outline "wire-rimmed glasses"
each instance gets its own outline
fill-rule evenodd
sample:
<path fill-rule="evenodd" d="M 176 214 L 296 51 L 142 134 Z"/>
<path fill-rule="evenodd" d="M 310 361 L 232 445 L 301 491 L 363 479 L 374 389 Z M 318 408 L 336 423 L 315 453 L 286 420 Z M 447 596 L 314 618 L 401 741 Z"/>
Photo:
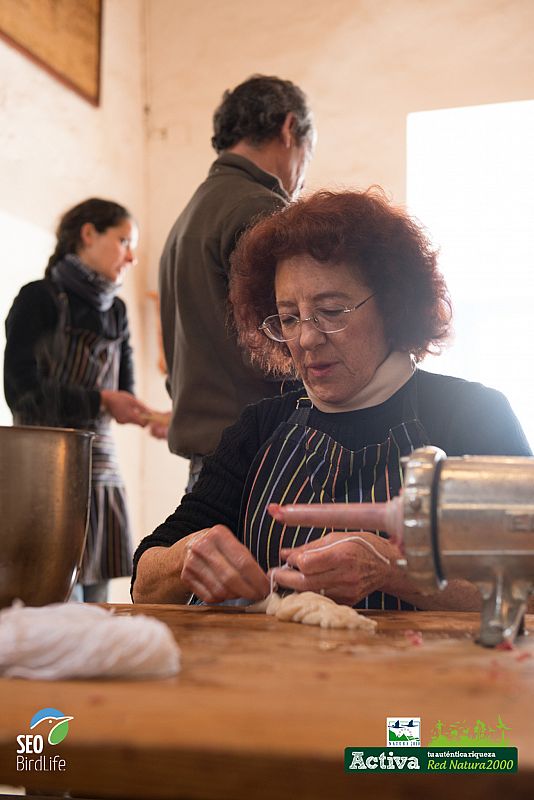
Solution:
<path fill-rule="evenodd" d="M 278 342 L 288 342 L 298 337 L 300 325 L 305 322 L 311 322 L 317 330 L 327 335 L 340 332 L 346 329 L 349 323 L 348 314 L 360 308 L 377 293 L 373 293 L 353 307 L 342 306 L 328 309 L 324 308 L 316 309 L 312 315 L 306 318 L 301 318 L 295 315 L 287 313 L 276 314 L 268 316 L 258 328 L 269 338 Z"/>

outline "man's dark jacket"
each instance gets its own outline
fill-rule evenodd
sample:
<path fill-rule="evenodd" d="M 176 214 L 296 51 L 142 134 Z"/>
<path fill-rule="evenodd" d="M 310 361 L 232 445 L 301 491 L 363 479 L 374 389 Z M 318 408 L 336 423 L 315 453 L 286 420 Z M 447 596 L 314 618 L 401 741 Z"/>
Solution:
<path fill-rule="evenodd" d="M 160 261 L 160 296 L 163 344 L 169 373 L 168 386 L 174 404 L 169 432 L 169 446 L 172 452 L 187 457 L 207 454 L 215 449 L 225 428 L 235 422 L 246 405 L 280 392 L 280 383 L 268 379 L 251 366 L 247 356 L 239 347 L 228 327 L 228 293 L 229 259 L 239 236 L 255 219 L 286 206 L 288 198 L 278 179 L 260 169 L 247 159 L 227 152 L 214 162 L 207 178 L 199 187 L 171 229 Z"/>

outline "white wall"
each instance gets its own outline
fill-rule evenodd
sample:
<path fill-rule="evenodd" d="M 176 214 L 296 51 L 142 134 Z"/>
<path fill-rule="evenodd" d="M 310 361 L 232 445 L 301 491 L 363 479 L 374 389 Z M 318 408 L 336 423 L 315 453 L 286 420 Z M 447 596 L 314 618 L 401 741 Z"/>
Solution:
<path fill-rule="evenodd" d="M 213 155 L 210 145 L 211 115 L 223 92 L 256 71 L 294 79 L 309 93 L 318 122 L 319 142 L 309 181 L 312 187 L 341 184 L 357 185 L 382 184 L 401 200 L 405 191 L 405 118 L 409 111 L 532 98 L 534 91 L 534 50 L 532 43 L 534 4 L 531 0 L 398 0 L 264 0 L 202 0 L 148 0 L 149 183 L 152 244 L 158 247 L 176 214 L 204 174 Z"/>

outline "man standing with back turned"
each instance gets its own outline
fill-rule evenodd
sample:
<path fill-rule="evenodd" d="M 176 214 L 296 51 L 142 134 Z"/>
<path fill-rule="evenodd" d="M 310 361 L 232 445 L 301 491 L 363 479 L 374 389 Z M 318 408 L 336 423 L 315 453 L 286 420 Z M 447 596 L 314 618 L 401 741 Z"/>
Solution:
<path fill-rule="evenodd" d="M 169 373 L 168 384 L 173 406 L 168 438 L 171 452 L 190 459 L 189 490 L 199 474 L 203 457 L 214 450 L 224 429 L 236 420 L 245 406 L 262 398 L 280 393 L 280 383 L 267 378 L 250 364 L 228 327 L 228 296 L 229 260 L 238 238 L 256 218 L 284 207 L 301 190 L 307 165 L 313 150 L 315 135 L 312 117 L 304 93 L 290 81 L 257 75 L 225 93 L 214 115 L 214 133 L 211 142 L 218 155 L 208 174 L 176 221 L 168 237 L 160 262 L 160 295 L 163 344 Z"/>

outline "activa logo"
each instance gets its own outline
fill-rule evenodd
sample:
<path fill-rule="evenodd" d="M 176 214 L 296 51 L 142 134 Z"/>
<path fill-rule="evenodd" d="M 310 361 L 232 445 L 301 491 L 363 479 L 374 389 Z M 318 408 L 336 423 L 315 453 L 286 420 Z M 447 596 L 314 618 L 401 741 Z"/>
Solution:
<path fill-rule="evenodd" d="M 17 751 L 17 770 L 28 770 L 47 771 L 64 770 L 66 761 L 57 755 L 46 757 L 43 753 L 45 741 L 54 746 L 59 744 L 66 738 L 69 729 L 68 724 L 74 717 L 64 714 L 56 708 L 43 708 L 34 715 L 30 722 L 30 730 L 39 729 L 40 733 L 20 734 L 16 737 L 18 746 Z M 30 758 L 29 755 L 36 755 L 38 758 Z"/>
<path fill-rule="evenodd" d="M 376 753 L 370 748 L 360 750 L 353 750 L 351 753 L 352 759 L 348 767 L 349 770 L 398 770 L 402 771 L 409 770 L 420 770 L 420 766 L 418 756 L 398 755 L 391 751 L 387 753 L 384 751 Z"/>

